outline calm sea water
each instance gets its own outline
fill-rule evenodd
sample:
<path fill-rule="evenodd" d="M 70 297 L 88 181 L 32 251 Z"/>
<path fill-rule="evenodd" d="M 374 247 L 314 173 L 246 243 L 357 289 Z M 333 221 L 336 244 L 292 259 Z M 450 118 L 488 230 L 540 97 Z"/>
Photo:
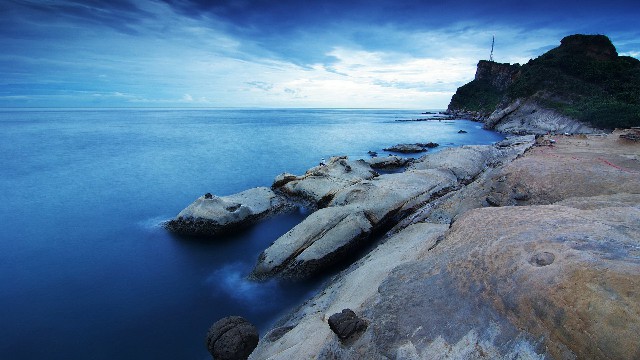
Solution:
<path fill-rule="evenodd" d="M 304 218 L 304 213 L 284 216 L 264 222 L 241 233 L 214 241 L 182 239 L 167 233 L 160 225 L 205 192 L 226 195 L 257 186 L 269 186 L 276 175 L 284 171 L 299 174 L 334 154 L 366 159 L 368 150 L 382 152 L 381 148 L 404 142 L 437 142 L 445 146 L 493 143 L 503 136 L 481 129 L 479 124 L 467 121 L 398 122 L 394 120 L 424 117 L 419 111 L 386 110 L 65 110 L 2 110 L 0 118 L 0 359 L 209 359 L 204 343 L 205 332 L 215 320 L 228 315 L 243 315 L 264 331 L 282 314 L 313 293 L 319 283 L 248 282 L 245 278 L 261 251 Z"/>

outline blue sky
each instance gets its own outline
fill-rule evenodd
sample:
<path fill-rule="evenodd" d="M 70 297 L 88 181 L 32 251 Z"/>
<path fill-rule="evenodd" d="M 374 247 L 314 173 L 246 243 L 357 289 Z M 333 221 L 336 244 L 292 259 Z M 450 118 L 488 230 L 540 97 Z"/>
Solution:
<path fill-rule="evenodd" d="M 445 108 L 456 88 L 473 79 L 477 61 L 489 57 L 492 35 L 496 38 L 494 57 L 499 62 L 525 62 L 558 45 L 562 37 L 576 33 L 609 35 L 620 54 L 640 58 L 640 1 L 514 0 L 453 1 L 381 0 L 274 1 L 256 0 L 208 1 L 200 0 L 0 0 L 0 107 L 370 107 L 436 109 Z"/>

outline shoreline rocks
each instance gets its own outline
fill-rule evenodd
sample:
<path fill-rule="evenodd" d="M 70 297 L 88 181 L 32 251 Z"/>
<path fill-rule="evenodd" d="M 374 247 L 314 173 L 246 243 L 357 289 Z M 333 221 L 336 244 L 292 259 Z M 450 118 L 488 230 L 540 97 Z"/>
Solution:
<path fill-rule="evenodd" d="M 372 241 L 374 234 L 383 235 L 378 245 L 336 276 L 320 292 L 286 316 L 258 344 L 250 359 L 331 358 L 459 358 L 608 358 L 633 359 L 640 351 L 640 345 L 634 341 L 640 327 L 640 254 L 640 149 L 638 143 L 620 137 L 621 130 L 609 135 L 592 135 L 545 137 L 525 136 L 508 138 L 491 146 L 466 146 L 448 149 L 413 160 L 404 172 L 378 175 L 365 161 L 351 161 L 343 156 L 330 159 L 326 166 L 314 167 L 301 176 L 284 174 L 276 178 L 272 189 L 255 190 L 263 207 L 239 196 L 196 200 L 213 202 L 220 213 L 239 211 L 243 205 L 261 215 L 260 209 L 273 209 L 271 199 L 305 199 L 318 209 L 262 252 L 251 276 L 260 280 L 272 277 L 305 278 L 317 273 Z M 357 314 L 342 336 L 336 336 L 329 325 L 346 308 Z M 202 214 L 214 211 L 198 202 L 186 214 Z"/>
<path fill-rule="evenodd" d="M 469 183 L 415 209 L 391 230 L 380 245 L 332 279 L 324 289 L 282 319 L 274 330 L 279 337 L 263 337 L 250 359 L 287 359 L 295 357 L 384 359 L 389 358 L 418 359 L 426 358 L 481 359 L 508 358 L 555 358 L 634 359 L 640 351 L 635 335 L 640 329 L 640 268 L 640 154 L 637 144 L 622 139 L 615 133 L 609 136 L 562 137 L 551 147 L 528 147 L 521 137 L 508 139 L 491 150 L 469 148 L 423 161 L 418 168 L 459 165 L 467 158 L 471 164 L 484 160 L 488 165 L 479 173 L 467 164 L 458 169 L 456 179 L 468 179 Z M 352 309 L 369 326 L 353 340 L 345 342 L 331 332 L 327 320 L 343 309 Z M 510 189 L 518 184 L 529 191 L 512 206 L 489 207 L 484 199 L 501 184 Z M 342 203 L 343 193 L 334 198 L 335 205 Z M 551 165 L 549 173 L 541 170 Z"/>
<path fill-rule="evenodd" d="M 268 188 L 260 187 L 247 190 L 230 196 L 220 197 L 208 193 L 200 197 L 178 214 L 176 218 L 164 223 L 165 228 L 177 234 L 204 236 L 210 236 L 226 232 L 252 224 L 265 217 L 286 210 L 290 203 Z"/>
<path fill-rule="evenodd" d="M 259 335 L 256 327 L 245 319 L 238 316 L 230 316 L 219 320 L 212 325 L 207 334 L 206 339 L 206 345 L 209 352 L 212 356 L 214 360 L 246 360 L 258 344 L 259 339 Z"/>
<path fill-rule="evenodd" d="M 431 142 L 427 143 L 403 144 L 399 144 L 383 149 L 385 151 L 401 153 L 415 153 L 424 152 L 431 148 L 439 147 L 439 144 Z"/>

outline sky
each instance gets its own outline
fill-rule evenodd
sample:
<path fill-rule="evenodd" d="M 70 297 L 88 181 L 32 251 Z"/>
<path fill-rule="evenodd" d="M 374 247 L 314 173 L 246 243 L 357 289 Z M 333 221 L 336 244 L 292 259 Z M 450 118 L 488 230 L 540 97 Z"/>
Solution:
<path fill-rule="evenodd" d="M 23 107 L 226 107 L 289 108 L 308 107 L 445 109 L 457 88 L 473 79 L 477 62 L 490 56 L 492 39 L 495 35 L 494 59 L 499 62 L 524 63 L 559 45 L 561 38 L 575 33 L 608 35 L 621 55 L 640 57 L 640 1 L 544 0 L 421 1 L 417 0 L 231 0 L 227 1 L 211 0 L 0 0 L 0 108 Z"/>

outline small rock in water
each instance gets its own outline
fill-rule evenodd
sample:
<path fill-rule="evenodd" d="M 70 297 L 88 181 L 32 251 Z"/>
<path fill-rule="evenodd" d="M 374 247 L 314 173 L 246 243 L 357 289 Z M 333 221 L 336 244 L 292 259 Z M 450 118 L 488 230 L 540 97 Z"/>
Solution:
<path fill-rule="evenodd" d="M 215 360 L 246 360 L 258 344 L 259 336 L 256 327 L 242 317 L 236 316 L 230 316 L 219 320 L 211 326 L 207 334 L 206 343 L 209 352 Z"/>
<path fill-rule="evenodd" d="M 463 130 L 459 130 L 458 133 L 461 134 L 467 133 L 467 131 Z"/>
<path fill-rule="evenodd" d="M 350 309 L 345 309 L 340 313 L 333 314 L 329 317 L 328 322 L 331 329 L 341 340 L 346 340 L 365 331 L 368 325 L 366 321 L 360 318 Z"/>
<path fill-rule="evenodd" d="M 204 196 L 205 199 L 212 199 L 213 197 L 214 196 L 210 193 L 206 193 Z"/>
<path fill-rule="evenodd" d="M 431 142 L 427 142 L 429 143 L 417 143 L 416 145 L 426 148 L 435 148 L 439 146 L 439 144 L 437 143 Z"/>

